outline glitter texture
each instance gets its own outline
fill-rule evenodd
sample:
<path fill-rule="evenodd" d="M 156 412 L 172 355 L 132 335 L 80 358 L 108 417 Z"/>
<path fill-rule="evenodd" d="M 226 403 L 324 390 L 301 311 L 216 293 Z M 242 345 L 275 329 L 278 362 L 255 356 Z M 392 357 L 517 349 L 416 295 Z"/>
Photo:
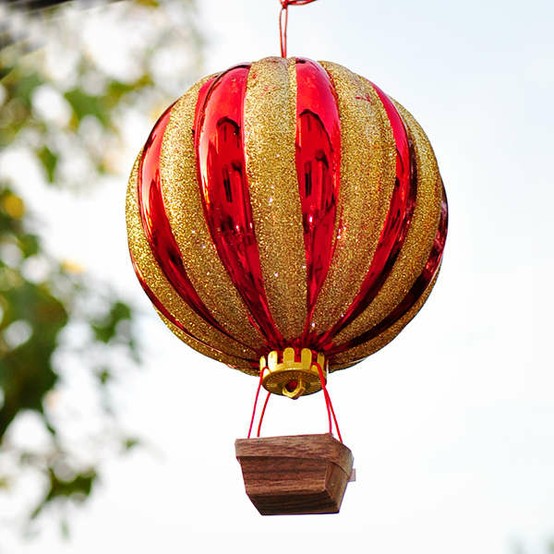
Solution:
<path fill-rule="evenodd" d="M 159 311 L 158 314 L 167 327 L 180 339 L 195 350 L 204 355 L 250 375 L 259 376 L 259 368 L 254 360 L 238 358 L 232 356 L 226 353 L 218 351 L 203 343 L 195 340 L 185 333 L 171 322 L 162 314 Z"/>
<path fill-rule="evenodd" d="M 204 216 L 198 181 L 194 147 L 193 124 L 198 93 L 201 86 L 210 79 L 204 79 L 192 87 L 174 106 L 169 123 L 164 136 L 160 164 L 161 175 L 165 205 L 174 235 L 180 248 L 187 273 L 199 296 L 218 321 L 230 334 L 257 350 L 263 339 L 252 326 L 248 324 L 248 313 L 223 264 L 218 255 Z"/>
<path fill-rule="evenodd" d="M 422 271 L 429 257 L 439 222 L 442 194 L 442 188 L 436 160 L 429 141 L 411 115 L 397 103 L 394 103 L 405 122 L 415 150 L 418 181 L 416 203 L 411 223 L 404 244 L 387 280 L 374 300 L 366 310 L 335 338 L 334 343 L 339 344 L 349 341 L 377 324 L 400 303 Z"/>
<path fill-rule="evenodd" d="M 396 154 L 396 170 L 395 183 L 385 220 L 381 229 L 380 237 L 369 268 L 358 294 L 346 312 L 333 327 L 317 340 L 325 347 L 329 349 L 329 338 L 336 335 L 366 310 L 380 290 L 387 278 L 402 248 L 411 220 L 415 203 L 417 190 L 417 173 L 415 169 L 415 160 L 404 123 L 395 107 L 387 96 L 379 88 L 374 87 L 385 108 L 393 132 Z"/>
<path fill-rule="evenodd" d="M 213 347 L 214 352 L 218 350 L 226 352 L 232 356 L 257 360 L 257 356 L 254 352 L 219 332 L 197 315 L 182 299 L 168 282 L 156 261 L 151 251 L 142 227 L 137 200 L 137 188 L 138 166 L 141 154 L 135 164 L 131 175 L 127 192 L 126 210 L 129 248 L 134 262 L 151 291 L 174 317 L 189 331 L 192 336 Z M 190 345 L 198 349 L 193 343 L 197 342 L 190 337 Z"/>
<path fill-rule="evenodd" d="M 320 293 L 313 319 L 312 328 L 314 332 L 323 333 L 338 321 L 347 310 L 356 296 L 367 273 L 380 236 L 382 226 L 386 217 L 395 181 L 396 169 L 396 153 L 394 140 L 386 112 L 372 86 L 342 66 L 327 62 L 320 62 L 332 78 L 338 98 L 339 112 L 341 119 L 342 160 L 341 169 L 341 191 L 338 202 L 339 234 L 336 243 L 336 248 L 327 279 Z"/>
<path fill-rule="evenodd" d="M 402 330 L 418 313 L 425 303 L 433 288 L 437 278 L 438 273 L 431 282 L 416 304 L 401 318 L 386 330 L 373 339 L 356 347 L 350 349 L 333 357 L 333 362 L 330 366 L 330 372 L 349 367 L 361 361 L 365 358 L 376 352 L 385 346 L 395 338 Z"/>
<path fill-rule="evenodd" d="M 421 306 L 421 298 L 427 296 L 432 287 L 432 283 L 439 272 L 447 233 L 448 213 L 446 196 L 443 189 L 440 219 L 429 257 L 421 273 L 400 303 L 376 326 L 368 330 L 351 341 L 333 349 L 333 354 L 337 355 L 347 351 L 351 352 L 359 346 L 364 344 L 371 348 L 372 341 L 380 336 L 387 337 L 390 341 L 395 335 L 388 334 L 388 330 L 394 327 L 399 331 L 403 328 L 394 326 L 408 313 L 416 314 L 413 310 L 414 306 Z M 406 324 L 410 320 L 404 320 Z"/>
<path fill-rule="evenodd" d="M 244 157 L 225 158 L 225 147 L 212 137 L 202 158 L 209 170 L 205 191 L 199 182 L 196 117 L 204 114 L 202 106 L 216 77 L 207 77 L 190 88 L 173 106 L 162 143 L 159 166 L 163 204 L 189 283 L 217 325 L 213 326 L 179 296 L 156 261 L 141 222 L 136 186 L 141 152 L 130 177 L 126 206 L 129 247 L 139 280 L 166 325 L 184 342 L 203 354 L 252 375 L 258 375 L 260 356 L 287 346 L 314 348 L 327 354 L 330 372 L 352 366 L 389 343 L 421 309 L 437 280 L 447 227 L 446 198 L 432 147 L 418 123 L 399 103 L 392 101 L 402 120 L 389 118 L 392 108 L 369 81 L 334 63 L 319 62 L 329 77 L 326 108 L 313 90 L 297 104 L 301 71 L 297 73 L 297 62 L 315 66 L 315 62 L 278 58 L 266 58 L 250 65 L 244 94 L 227 111 L 228 103 L 216 102 L 217 121 L 225 123 L 226 114 L 240 126 Z M 249 247 L 258 247 L 257 282 L 278 339 L 263 331 L 241 286 L 240 270 L 248 271 L 243 258 L 228 260 L 236 252 L 231 243 L 223 255 L 216 235 L 230 222 L 242 232 Z M 210 227 L 207 216 L 218 207 L 209 204 L 218 195 L 230 202 L 226 195 L 250 200 L 251 217 L 241 219 L 235 212 L 213 213 L 221 219 Z M 398 192 L 398 171 L 406 171 L 406 152 L 412 153 L 411 166 L 415 167 L 410 192 Z M 245 175 L 240 196 L 225 179 L 230 170 Z M 340 159 L 340 174 L 328 176 L 338 183 L 331 192 L 323 177 L 325 171 L 335 171 Z M 399 220 L 404 217 L 401 238 L 383 237 Z M 403 121 L 411 147 L 396 144 Z M 363 304 L 352 306 L 369 277 L 368 294 Z M 313 208 L 311 182 L 322 206 L 333 207 L 327 211 Z M 323 223 L 327 230 L 323 240 L 312 230 Z M 329 144 L 341 150 L 330 164 Z M 317 260 L 312 260 L 306 249 L 317 246 Z M 311 77 L 304 91 L 318 85 Z M 336 96 L 336 107 L 329 102 L 329 91 Z M 399 194 L 403 201 L 390 203 Z M 397 158 L 397 145 L 403 153 Z M 242 109 L 242 120 L 235 115 Z"/>
<path fill-rule="evenodd" d="M 267 58 L 252 64 L 249 75 L 244 108 L 244 132 L 246 163 L 254 225 L 269 306 L 275 322 L 286 339 L 291 341 L 302 333 L 306 317 L 307 278 L 301 209 L 295 161 L 296 111 L 296 83 L 293 60 L 285 60 L 281 58 Z"/>
<path fill-rule="evenodd" d="M 204 215 L 218 254 L 251 316 L 251 321 L 260 331 L 270 345 L 279 344 L 283 341 L 270 312 L 267 300 L 250 200 L 249 185 L 245 167 L 243 108 L 249 70 L 249 65 L 241 65 L 224 72 L 212 83 L 202 89 L 197 103 L 194 129 L 199 185 L 201 190 Z"/>

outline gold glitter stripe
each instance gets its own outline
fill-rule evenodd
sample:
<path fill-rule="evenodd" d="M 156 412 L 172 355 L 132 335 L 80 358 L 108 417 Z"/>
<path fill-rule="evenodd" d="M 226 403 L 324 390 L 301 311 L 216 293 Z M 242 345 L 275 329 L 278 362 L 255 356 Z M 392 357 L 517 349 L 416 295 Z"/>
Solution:
<path fill-rule="evenodd" d="M 295 161 L 296 113 L 296 77 L 294 61 L 275 57 L 253 63 L 249 74 L 244 106 L 244 143 L 247 173 L 254 224 L 268 304 L 276 325 L 288 341 L 302 334 L 306 316 L 307 278 L 301 207 Z"/>
<path fill-rule="evenodd" d="M 181 298 L 167 280 L 152 253 L 142 227 L 137 199 L 137 189 L 138 167 L 142 152 L 137 159 L 131 174 L 127 190 L 126 213 L 129 249 L 136 264 L 153 293 L 166 308 L 189 332 L 200 340 L 231 356 L 256 360 L 257 356 L 254 351 L 240 344 L 219 332 L 208 324 L 193 311 Z"/>
<path fill-rule="evenodd" d="M 264 343 L 263 338 L 249 322 L 247 310 L 219 257 L 206 222 L 198 183 L 193 132 L 196 104 L 199 90 L 209 78 L 205 78 L 196 84 L 176 102 L 172 110 L 169 122 L 164 135 L 160 159 L 160 170 L 165 208 L 174 235 L 181 252 L 185 269 L 189 278 L 199 297 L 215 318 L 228 333 L 254 349 L 259 349 Z"/>
<path fill-rule="evenodd" d="M 439 270 L 414 306 L 401 318 L 397 322 L 377 336 L 367 342 L 357 346 L 334 357 L 330 362 L 330 372 L 349 367 L 361 361 L 368 356 L 376 352 L 385 346 L 394 339 L 411 320 L 415 317 L 426 301 L 432 290 L 438 276 Z"/>
<path fill-rule="evenodd" d="M 332 327 L 347 310 L 356 297 L 369 269 L 389 207 L 396 176 L 396 148 L 393 134 L 386 111 L 373 87 L 366 81 L 342 66 L 327 62 L 320 62 L 332 79 L 337 93 L 341 127 L 342 152 L 340 189 L 337 216 L 341 222 L 335 251 L 328 275 L 317 302 L 312 325 L 312 331 L 323 332 Z"/>
<path fill-rule="evenodd" d="M 424 132 L 412 116 L 398 103 L 394 102 L 407 127 L 409 136 L 414 146 L 418 179 L 416 203 L 411 223 L 404 243 L 396 262 L 382 288 L 368 308 L 336 337 L 335 344 L 341 344 L 349 341 L 377 324 L 388 315 L 404 297 L 422 271 L 428 259 L 438 227 L 440 217 L 442 197 L 442 186 L 437 164 L 432 148 Z"/>
<path fill-rule="evenodd" d="M 215 360 L 253 376 L 259 376 L 259 368 L 256 366 L 257 360 L 252 360 L 254 367 L 246 360 L 234 357 L 217 351 L 207 346 L 184 333 L 176 326 L 159 312 L 158 314 L 162 320 L 171 331 L 186 344 L 198 352 Z"/>

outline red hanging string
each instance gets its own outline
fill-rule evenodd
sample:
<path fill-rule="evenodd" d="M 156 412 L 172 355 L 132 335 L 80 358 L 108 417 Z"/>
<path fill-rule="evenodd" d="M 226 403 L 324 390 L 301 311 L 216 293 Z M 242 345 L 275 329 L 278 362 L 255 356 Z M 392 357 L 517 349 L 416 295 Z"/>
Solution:
<path fill-rule="evenodd" d="M 248 438 L 251 438 L 251 435 L 254 422 L 256 413 L 259 396 L 263 381 L 263 376 L 264 368 L 260 372 L 260 377 L 255 397 L 255 399 L 251 419 L 249 428 L 248 433 Z M 267 398 L 265 403 L 267 405 Z M 259 430 L 258 435 L 259 437 Z M 261 421 L 260 424 L 261 427 Z M 265 405 L 264 408 L 265 410 Z"/>
<path fill-rule="evenodd" d="M 327 409 L 329 425 L 329 432 L 332 436 L 333 432 L 333 421 L 339 439 L 341 443 L 343 442 L 341 433 L 339 428 L 338 423 L 331 399 L 326 387 L 326 380 L 322 369 L 320 363 L 314 362 L 319 374 L 321 384 L 325 399 Z"/>
<path fill-rule="evenodd" d="M 313 362 L 318 371 L 321 385 L 325 400 L 328 417 L 329 433 L 333 435 L 333 423 L 340 442 L 343 442 L 342 436 L 339 428 L 338 423 L 331 399 L 326 386 L 326 380 L 321 366 L 318 362 Z M 263 375 L 266 368 L 262 368 L 260 372 L 260 376 L 255 396 L 254 404 L 247 437 L 251 438 L 253 428 L 256 415 L 259 397 L 263 382 Z M 271 393 L 268 391 L 260 416 L 258 424 L 256 436 L 260 438 L 262 424 Z"/>
<path fill-rule="evenodd" d="M 257 437 L 260 437 L 261 429 L 266 410 L 271 394 L 268 390 L 267 394 L 266 399 L 264 403 L 260 417 L 258 426 L 257 431 Z"/>
<path fill-rule="evenodd" d="M 281 6 L 281 10 L 279 16 L 280 48 L 281 46 L 281 57 L 286 58 L 287 56 L 287 38 L 288 16 L 288 10 L 289 6 L 301 6 L 309 4 L 317 0 L 280 0 Z"/>
<path fill-rule="evenodd" d="M 263 375 L 266 368 L 262 368 L 260 372 L 260 377 L 257 388 L 254 402 L 252 414 L 249 427 L 248 434 L 247 438 L 251 438 L 253 428 L 256 414 L 259 397 L 263 382 Z M 266 410 L 269 400 L 271 393 L 268 391 L 261 413 L 260 418 L 258 424 L 256 437 L 260 437 L 261 429 Z"/>

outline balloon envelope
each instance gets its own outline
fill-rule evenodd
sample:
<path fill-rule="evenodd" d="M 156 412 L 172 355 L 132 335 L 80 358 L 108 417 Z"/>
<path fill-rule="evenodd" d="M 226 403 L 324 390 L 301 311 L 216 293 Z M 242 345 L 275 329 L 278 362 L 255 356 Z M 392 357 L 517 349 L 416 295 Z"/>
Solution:
<path fill-rule="evenodd" d="M 248 373 L 258 374 L 260 357 L 292 347 L 300 359 L 301 349 L 310 349 L 315 357 L 322 353 L 331 371 L 353 365 L 390 342 L 419 311 L 433 288 L 440 266 L 447 231 L 447 208 L 445 192 L 430 143 L 415 119 L 400 105 L 369 81 L 336 64 L 297 58 L 269 58 L 238 66 L 198 81 L 160 117 L 138 157 L 130 179 L 127 200 L 127 223 L 131 256 L 139 281 L 165 323 L 182 340 L 202 353 Z"/>

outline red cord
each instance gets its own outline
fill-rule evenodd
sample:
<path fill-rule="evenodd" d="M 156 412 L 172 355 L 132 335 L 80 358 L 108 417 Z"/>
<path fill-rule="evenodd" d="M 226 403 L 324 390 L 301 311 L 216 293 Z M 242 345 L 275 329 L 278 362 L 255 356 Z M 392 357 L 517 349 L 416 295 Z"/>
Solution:
<path fill-rule="evenodd" d="M 316 367 L 317 368 L 324 396 L 328 415 L 329 433 L 333 435 L 333 422 L 339 441 L 343 442 L 342 436 L 339 428 L 338 423 L 331 399 L 326 387 L 326 380 L 321 366 L 318 362 L 313 362 Z M 263 375 L 266 368 L 260 370 L 260 378 L 258 384 L 249 428 L 247 438 L 251 438 L 260 393 L 263 381 Z M 262 424 L 271 393 L 268 391 L 259 419 L 257 430 L 257 437 L 260 437 Z"/>
<path fill-rule="evenodd" d="M 257 405 L 261 388 L 262 387 L 263 377 L 263 373 L 265 368 L 263 368 L 260 372 L 260 377 L 256 393 L 255 398 L 252 414 L 249 428 L 248 433 L 248 438 L 251 438 L 251 434 L 253 426 L 256 413 Z M 266 400 L 266 405 L 267 403 L 267 398 Z M 259 432 L 258 435 L 259 437 Z"/>
<path fill-rule="evenodd" d="M 263 382 L 263 375 L 266 368 L 262 368 L 260 372 L 260 377 L 257 388 L 255 398 L 248 434 L 247 438 L 251 438 L 252 431 L 256 414 L 259 397 L 261 389 Z M 267 396 L 264 403 L 260 417 L 257 429 L 257 437 L 260 437 L 261 429 L 269 399 L 271 393 L 268 392 Z"/>
<path fill-rule="evenodd" d="M 317 0 L 280 0 L 281 6 L 281 10 L 279 16 L 280 48 L 281 46 L 281 57 L 286 58 L 287 56 L 287 38 L 288 16 L 288 10 L 289 6 L 301 6 L 309 4 Z"/>
<path fill-rule="evenodd" d="M 257 437 L 260 437 L 261 429 L 266 410 L 271 394 L 268 390 L 268 392 L 262 410 L 257 430 Z"/>
<path fill-rule="evenodd" d="M 331 399 L 326 387 L 326 380 L 324 376 L 323 371 L 320 364 L 316 362 L 313 362 L 317 368 L 319 375 L 321 384 L 325 399 L 327 409 L 329 424 L 329 433 L 333 435 L 332 422 L 334 422 L 335 428 L 339 439 L 342 444 L 343 441 L 342 436 L 339 428 L 338 423 Z"/>

